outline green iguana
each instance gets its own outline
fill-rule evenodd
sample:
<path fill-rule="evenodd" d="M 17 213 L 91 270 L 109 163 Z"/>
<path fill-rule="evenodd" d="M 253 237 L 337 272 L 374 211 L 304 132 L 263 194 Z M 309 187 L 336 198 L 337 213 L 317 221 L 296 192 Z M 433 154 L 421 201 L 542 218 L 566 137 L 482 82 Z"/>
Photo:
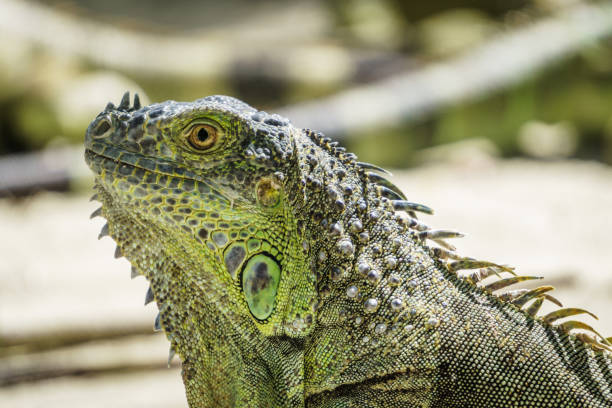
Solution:
<path fill-rule="evenodd" d="M 552 286 L 498 292 L 512 284 L 536 278 L 516 276 L 510 267 L 459 256 L 444 239 L 460 236 L 457 232 L 430 229 L 415 217 L 417 212 L 432 213 L 428 207 L 407 200 L 403 193 L 384 177 L 385 170 L 356 160 L 356 156 L 316 131 L 294 128 L 286 118 L 257 110 L 234 98 L 214 95 L 190 103 L 171 101 L 141 107 L 137 95 L 132 107 L 127 93 L 117 107 L 110 103 L 87 128 L 85 158 L 96 176 L 96 198 L 103 206 L 93 214 L 108 219 L 100 235 L 110 235 L 118 244 L 116 256 L 126 256 L 133 266 L 133 275 L 144 275 L 151 283 L 145 302 L 155 300 L 160 311 L 154 327 L 162 329 L 181 362 L 189 407 L 612 407 L 612 345 L 587 324 L 576 320 L 560 322 L 561 318 L 589 312 L 575 308 L 559 309 L 544 316 L 536 316 L 544 300 L 559 302 L 549 294 Z"/>

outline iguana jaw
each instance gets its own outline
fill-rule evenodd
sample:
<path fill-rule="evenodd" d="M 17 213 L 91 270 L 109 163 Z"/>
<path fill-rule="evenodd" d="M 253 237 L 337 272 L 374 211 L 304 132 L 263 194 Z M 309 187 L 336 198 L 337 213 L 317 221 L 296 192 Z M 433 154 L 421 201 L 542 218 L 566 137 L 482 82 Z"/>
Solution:
<path fill-rule="evenodd" d="M 182 363 L 182 374 L 190 406 L 264 406 L 272 397 L 279 400 L 278 406 L 284 405 L 281 401 L 303 399 L 303 382 L 293 380 L 294 387 L 289 389 L 282 379 L 290 378 L 303 371 L 303 352 L 299 342 L 284 340 L 274 336 L 269 338 L 262 336 L 243 304 L 238 300 L 243 298 L 228 290 L 227 286 L 216 276 L 220 269 L 215 258 L 200 259 L 203 251 L 174 237 L 172 231 L 161 229 L 146 220 L 125 211 L 125 207 L 98 182 L 96 189 L 98 199 L 103 203 L 102 214 L 108 221 L 108 233 L 116 242 L 121 252 L 150 283 L 160 314 L 159 324 L 170 343 L 171 349 L 177 353 Z M 263 387 L 261 380 L 268 377 Z"/>

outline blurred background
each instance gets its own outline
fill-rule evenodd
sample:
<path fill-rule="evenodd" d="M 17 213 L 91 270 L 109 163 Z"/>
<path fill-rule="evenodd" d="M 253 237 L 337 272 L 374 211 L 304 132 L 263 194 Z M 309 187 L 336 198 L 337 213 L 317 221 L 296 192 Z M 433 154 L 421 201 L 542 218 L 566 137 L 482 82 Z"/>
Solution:
<path fill-rule="evenodd" d="M 194 99 L 211 94 L 230 94 L 262 109 L 287 115 L 295 125 L 321 130 L 355 152 L 360 158 L 393 169 L 393 179 L 410 197 L 433 207 L 438 215 L 424 220 L 432 226 L 457 229 L 469 235 L 458 243 L 460 253 L 516 265 L 520 274 L 545 276 L 566 306 L 585 307 L 601 317 L 594 325 L 603 335 L 612 335 L 612 267 L 609 263 L 612 195 L 612 1 L 553 0 L 442 0 L 430 3 L 395 0 L 341 0 L 323 1 L 173 0 L 98 1 L 94 0 L 0 0 L 0 407 L 186 407 L 177 360 L 168 367 L 165 335 L 151 332 L 156 306 L 142 307 L 147 284 L 142 277 L 131 281 L 128 261 L 112 257 L 114 246 L 110 239 L 95 240 L 104 221 L 87 217 L 98 206 L 88 201 L 93 180 L 82 159 L 84 129 L 109 100 L 117 104 L 124 91 L 138 92 L 145 102 Z"/>

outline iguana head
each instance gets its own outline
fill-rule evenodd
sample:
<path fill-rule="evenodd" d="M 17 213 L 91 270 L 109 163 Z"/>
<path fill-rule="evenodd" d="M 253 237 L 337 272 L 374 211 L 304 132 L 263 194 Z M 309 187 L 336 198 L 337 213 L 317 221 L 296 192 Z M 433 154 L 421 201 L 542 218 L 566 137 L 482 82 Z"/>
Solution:
<path fill-rule="evenodd" d="M 261 112 L 234 98 L 223 96 L 212 96 L 188 103 L 168 101 L 141 108 L 137 98 L 129 108 L 129 96 L 125 96 L 118 108 L 110 103 L 88 127 L 86 134 L 86 161 L 95 173 L 98 196 L 103 204 L 102 213 L 108 220 L 108 231 L 137 271 L 149 279 L 161 313 L 161 325 L 168 331 L 177 319 L 185 324 L 191 319 L 190 308 L 229 319 L 237 325 L 243 324 L 267 334 L 304 335 L 306 327 L 303 320 L 312 321 L 314 281 L 299 269 L 305 268 L 305 256 L 292 207 L 289 190 L 294 187 L 296 166 L 294 128 L 282 117 Z"/>

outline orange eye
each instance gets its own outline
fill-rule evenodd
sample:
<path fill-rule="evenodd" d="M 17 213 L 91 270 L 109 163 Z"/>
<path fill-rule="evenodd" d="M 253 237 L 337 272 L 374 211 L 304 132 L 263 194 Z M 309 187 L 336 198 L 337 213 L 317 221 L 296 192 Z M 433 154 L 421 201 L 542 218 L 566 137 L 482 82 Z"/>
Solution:
<path fill-rule="evenodd" d="M 201 151 L 208 150 L 216 144 L 218 138 L 217 129 L 211 125 L 205 124 L 197 124 L 191 128 L 188 134 L 187 139 L 190 145 L 194 148 Z"/>

